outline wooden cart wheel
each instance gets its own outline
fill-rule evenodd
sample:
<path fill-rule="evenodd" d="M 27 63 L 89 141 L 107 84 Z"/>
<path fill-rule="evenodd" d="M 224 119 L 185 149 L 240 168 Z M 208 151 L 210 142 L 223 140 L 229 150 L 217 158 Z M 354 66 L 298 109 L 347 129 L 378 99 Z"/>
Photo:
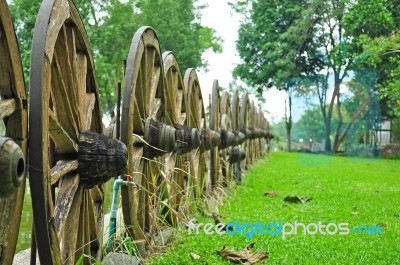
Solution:
<path fill-rule="evenodd" d="M 161 174 L 160 163 L 155 157 L 163 156 L 164 152 L 156 153 L 160 149 L 152 150 L 150 144 L 147 139 L 152 136 L 159 137 L 161 133 L 147 135 L 148 130 L 153 129 L 152 121 L 165 122 L 165 106 L 164 96 L 165 82 L 163 65 L 158 38 L 155 31 L 149 27 L 142 27 L 137 30 L 132 40 L 126 67 L 122 110 L 121 117 L 121 139 L 128 147 L 128 166 L 127 173 L 133 177 L 134 181 L 139 187 L 127 186 L 122 186 L 121 192 L 124 221 L 130 235 L 136 240 L 146 240 L 145 233 L 151 230 L 151 221 L 155 221 L 155 213 L 151 212 L 156 203 L 156 186 Z"/>
<path fill-rule="evenodd" d="M 232 130 L 237 131 L 241 131 L 242 128 L 239 125 L 240 121 L 240 103 L 239 92 L 240 91 L 236 90 L 233 95 L 232 99 L 231 108 L 231 122 Z M 234 163 L 233 173 L 237 182 L 240 183 L 241 181 L 241 163 L 239 162 L 235 162 L 237 163 Z"/>
<path fill-rule="evenodd" d="M 165 160 L 163 171 L 164 172 L 167 189 L 162 189 L 168 194 L 163 194 L 164 203 L 161 207 L 162 220 L 164 219 L 170 224 L 175 226 L 178 221 L 179 206 L 182 198 L 185 193 L 185 177 L 187 180 L 187 172 L 184 165 L 185 163 L 182 149 L 177 149 L 176 151 L 169 153 L 164 156 Z M 166 123 L 174 125 L 176 127 L 180 126 L 179 131 L 184 130 L 182 126 L 186 124 L 186 101 L 185 97 L 186 93 L 184 84 L 181 76 L 178 62 L 175 56 L 172 52 L 164 52 L 162 55 L 163 59 L 164 71 L 166 81 L 165 92 Z"/>
<path fill-rule="evenodd" d="M 253 131 L 253 135 L 250 141 L 250 149 L 251 161 L 253 161 L 253 164 L 258 158 L 258 154 L 257 139 L 255 135 L 254 135 L 256 128 L 257 124 L 256 123 L 256 118 L 257 114 L 256 109 L 254 103 L 254 102 L 252 99 L 250 106 L 250 113 L 249 118 L 250 126 L 249 126 L 252 130 Z"/>
<path fill-rule="evenodd" d="M 250 111 L 251 115 L 250 114 L 252 126 L 254 135 L 252 140 L 253 152 L 251 152 L 255 155 L 253 157 L 254 161 L 257 161 L 259 158 L 259 151 L 258 138 L 256 133 L 257 131 L 258 125 L 257 120 L 258 122 L 258 113 L 253 100 L 252 102 L 251 100 L 251 107 Z"/>
<path fill-rule="evenodd" d="M 186 104 L 187 110 L 186 125 L 193 128 L 197 128 L 200 131 L 206 128 L 206 122 L 204 105 L 199 81 L 196 72 L 192 67 L 186 70 L 184 77 L 184 83 L 186 90 Z M 196 148 L 189 153 L 189 164 L 188 187 L 193 190 L 193 194 L 195 198 L 200 198 L 202 195 L 204 190 L 206 190 L 209 185 L 208 181 L 207 172 L 206 158 L 208 151 L 206 152 L 200 148 Z"/>
<path fill-rule="evenodd" d="M 265 123 L 265 118 L 261 106 L 259 106 L 257 119 L 258 118 L 257 124 L 257 128 L 262 131 L 263 133 L 266 128 Z M 259 149 L 260 157 L 263 157 L 265 154 L 264 148 L 265 144 L 265 139 L 262 134 L 259 137 Z"/>
<path fill-rule="evenodd" d="M 210 119 L 209 128 L 214 131 L 218 131 L 221 129 L 220 124 L 221 124 L 220 105 L 221 99 L 220 99 L 218 79 L 213 81 L 211 100 L 210 103 Z M 221 163 L 219 154 L 218 147 L 215 147 L 210 150 L 210 171 L 209 169 L 210 174 L 211 184 L 213 188 L 214 188 L 221 184 L 221 178 L 220 180 L 221 172 Z"/>
<path fill-rule="evenodd" d="M 269 155 L 270 149 L 270 141 L 271 139 L 269 123 L 268 119 L 265 116 L 264 119 L 264 128 L 263 126 L 264 132 L 264 144 L 266 144 L 266 151 L 265 149 L 266 155 Z"/>
<path fill-rule="evenodd" d="M 232 131 L 231 108 L 229 95 L 226 91 L 221 95 L 220 110 L 220 129 L 228 131 Z M 229 148 L 220 149 L 219 153 L 221 161 L 220 160 L 221 171 L 223 179 L 223 183 L 226 187 L 233 179 L 233 164 L 230 163 L 229 159 L 230 149 L 234 147 L 227 147 Z"/>
<path fill-rule="evenodd" d="M 4 143 L 12 147 L 13 152 L 11 154 L 13 160 L 17 159 L 16 170 L 13 163 L 8 163 L 5 159 L 3 150 L 0 151 L 0 165 L 5 164 L 12 167 L 16 174 L 10 174 L 9 170 L 3 172 L 4 167 L 0 166 L 0 228 L 0 264 L 12 264 L 17 240 L 21 217 L 25 190 L 25 160 L 27 153 L 27 122 L 26 97 L 23 73 L 21 59 L 15 34 L 11 18 L 6 1 L 1 0 L 0 3 L 0 138 L 4 137 L 11 138 L 0 144 L 0 149 Z"/>
<path fill-rule="evenodd" d="M 44 0 L 41 5 L 35 27 L 31 55 L 30 90 L 30 115 L 29 119 L 30 137 L 30 182 L 36 238 L 41 264 L 73 264 L 84 254 L 100 259 L 103 229 L 103 204 L 104 194 L 101 185 L 95 185 L 91 188 L 83 179 L 83 175 L 78 173 L 80 165 L 78 161 L 78 147 L 81 140 L 81 133 L 88 130 L 98 133 L 102 132 L 101 114 L 99 109 L 98 92 L 92 55 L 84 27 L 74 3 L 70 0 Z M 89 260 L 85 259 L 85 264 L 89 264 Z"/>
<path fill-rule="evenodd" d="M 249 121 L 250 115 L 250 104 L 249 95 L 250 94 L 246 93 L 242 95 L 240 113 L 239 126 L 241 130 L 246 129 L 248 129 L 251 125 Z M 245 159 L 241 162 L 242 167 L 246 170 L 250 167 L 253 162 L 252 160 L 251 147 L 251 140 L 247 134 L 246 135 L 247 140 L 243 143 L 242 147 L 246 154 L 246 155 Z"/>

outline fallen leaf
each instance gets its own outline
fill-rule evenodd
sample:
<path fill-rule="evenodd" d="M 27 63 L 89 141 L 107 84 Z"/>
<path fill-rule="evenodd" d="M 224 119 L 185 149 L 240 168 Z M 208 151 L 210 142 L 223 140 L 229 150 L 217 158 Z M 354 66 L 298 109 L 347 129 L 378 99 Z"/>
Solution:
<path fill-rule="evenodd" d="M 300 197 L 296 195 L 289 195 L 284 198 L 285 201 L 296 203 L 305 203 L 311 200 L 312 200 L 312 198 L 302 197 Z"/>
<path fill-rule="evenodd" d="M 354 215 L 358 215 L 360 213 L 356 211 L 351 213 Z"/>
<path fill-rule="evenodd" d="M 192 258 L 196 260 L 199 260 L 201 257 L 198 255 L 194 253 L 191 253 Z"/>
<path fill-rule="evenodd" d="M 226 248 L 225 246 L 220 250 L 217 251 L 218 254 L 227 259 L 234 262 L 239 263 L 250 265 L 265 261 L 268 259 L 268 255 L 265 251 L 261 250 L 257 252 L 253 252 L 252 250 L 254 246 L 254 243 L 250 243 L 244 250 L 238 252 L 234 249 Z"/>
<path fill-rule="evenodd" d="M 378 225 L 384 228 L 387 228 L 387 224 L 382 222 L 381 222 L 376 225 Z"/>
<path fill-rule="evenodd" d="M 279 195 L 277 192 L 266 192 L 265 191 L 264 196 L 271 197 L 275 197 Z"/>

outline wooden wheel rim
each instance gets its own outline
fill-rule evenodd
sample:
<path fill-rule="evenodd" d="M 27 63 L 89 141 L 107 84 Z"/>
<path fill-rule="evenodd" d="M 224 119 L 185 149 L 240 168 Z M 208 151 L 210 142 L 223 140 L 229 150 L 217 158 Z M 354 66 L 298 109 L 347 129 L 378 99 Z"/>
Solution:
<path fill-rule="evenodd" d="M 200 131 L 206 128 L 206 122 L 204 105 L 199 81 L 195 69 L 190 68 L 186 70 L 184 77 L 184 83 L 186 90 L 186 106 L 187 110 L 186 125 L 193 128 L 197 128 Z M 206 166 L 206 155 L 200 147 L 191 151 L 189 155 L 190 170 L 189 174 L 190 176 L 188 183 L 189 189 L 193 189 L 193 195 L 197 198 L 201 197 L 203 190 L 205 190 L 208 184 L 207 179 L 205 175 L 207 171 Z"/>
<path fill-rule="evenodd" d="M 103 223 L 102 211 L 104 194 L 101 187 L 97 186 L 89 190 L 83 188 L 79 180 L 79 176 L 75 171 L 78 166 L 77 160 L 57 160 L 54 155 L 55 151 L 60 154 L 77 154 L 77 138 L 79 133 L 86 130 L 94 131 L 98 133 L 102 132 L 101 116 L 98 100 L 98 92 L 92 55 L 84 27 L 76 8 L 72 1 L 66 0 L 45 0 L 41 5 L 34 33 L 31 58 L 30 109 L 31 114 L 29 119 L 30 131 L 30 183 L 32 198 L 36 236 L 41 264 L 75 264 L 76 260 L 84 254 L 100 258 L 101 254 Z M 58 163 L 64 161 L 69 165 L 66 170 L 57 170 Z M 57 182 L 59 190 L 56 197 L 55 190 Z"/>
<path fill-rule="evenodd" d="M 242 130 L 244 128 L 248 128 L 251 126 L 249 121 L 250 109 L 250 102 L 248 93 L 242 94 L 240 113 L 239 126 Z M 251 147 L 250 149 L 251 144 L 251 140 L 247 139 L 242 145 L 244 151 L 245 151 L 246 155 L 245 159 L 241 162 L 242 166 L 244 169 L 248 169 L 251 164 L 252 164 L 251 153 Z"/>
<path fill-rule="evenodd" d="M 242 128 L 238 125 L 240 125 L 240 103 L 239 92 L 240 91 L 236 90 L 235 91 L 232 98 L 231 118 L 232 126 L 232 130 L 237 131 L 241 131 Z M 234 174 L 236 181 L 240 183 L 241 181 L 241 162 L 236 162 L 235 165 L 234 170 Z M 237 148 L 241 148 L 240 144 Z"/>
<path fill-rule="evenodd" d="M 172 52 L 169 51 L 162 54 L 166 84 L 165 91 L 166 123 L 174 125 L 186 125 L 186 92 L 180 72 L 179 64 L 175 56 Z M 168 206 L 165 206 L 162 212 L 162 219 L 166 219 L 168 223 L 175 225 L 177 224 L 179 207 L 182 197 L 185 191 L 184 179 L 187 175 L 184 168 L 184 157 L 178 152 L 172 152 L 165 155 L 164 173 L 166 178 L 168 195 L 167 193 Z"/>
<path fill-rule="evenodd" d="M 255 162 L 258 158 L 259 155 L 258 154 L 259 150 L 258 145 L 258 138 L 256 138 L 250 140 L 250 146 L 251 150 L 250 151 L 251 157 L 251 161 Z M 258 128 L 257 127 L 257 111 L 253 101 L 251 101 L 250 110 L 250 127 L 254 129 Z"/>
<path fill-rule="evenodd" d="M 0 1 L 0 78 L 0 117 L 4 121 L 6 129 L 5 137 L 9 137 L 20 146 L 25 158 L 27 154 L 27 120 L 26 97 L 25 87 L 21 59 L 16 37 L 11 17 L 6 1 Z M 1 224 L 0 231 L 0 246 L 2 250 L 0 264 L 11 264 L 13 259 L 16 245 L 21 218 L 25 188 L 25 174 L 23 174 L 19 187 L 15 192 L 5 197 L 0 199 Z"/>
<path fill-rule="evenodd" d="M 260 129 L 265 130 L 265 122 L 264 124 L 265 118 L 262 111 L 262 107 L 260 105 L 258 109 L 257 123 L 257 127 Z M 264 137 L 260 137 L 259 140 L 259 151 L 260 157 L 264 156 L 264 149 L 265 139 Z"/>
<path fill-rule="evenodd" d="M 218 132 L 220 128 L 220 118 L 221 120 L 220 111 L 220 102 L 219 87 L 218 80 L 214 80 L 212 88 L 212 96 L 210 106 L 210 129 Z M 210 176 L 212 187 L 215 187 L 220 184 L 221 180 L 220 179 L 220 173 L 221 167 L 219 154 L 218 147 L 215 147 L 210 150 Z"/>
<path fill-rule="evenodd" d="M 129 51 L 125 75 L 123 102 L 123 107 L 121 115 L 121 140 L 126 144 L 128 151 L 128 174 L 133 176 L 134 180 L 139 186 L 139 190 L 129 187 L 123 186 L 121 190 L 122 200 L 122 208 L 124 216 L 124 221 L 129 233 L 137 240 L 145 240 L 145 232 L 150 231 L 150 204 L 156 204 L 156 199 L 155 195 L 156 187 L 156 182 L 160 175 L 160 168 L 159 163 L 155 159 L 149 160 L 143 156 L 144 143 L 135 143 L 134 134 L 144 139 L 144 133 L 145 119 L 149 117 L 160 121 L 165 122 L 164 95 L 165 82 L 158 38 L 154 30 L 150 27 L 140 27 L 134 36 Z"/>
<path fill-rule="evenodd" d="M 239 127 L 240 108 L 239 92 L 240 91 L 236 90 L 233 95 L 232 99 L 231 110 L 231 116 L 232 130 L 234 130 L 238 131 L 243 128 Z"/>
<path fill-rule="evenodd" d="M 220 128 L 224 130 L 231 131 L 233 130 L 232 125 L 232 113 L 229 95 L 228 92 L 224 91 L 221 97 L 220 110 Z M 224 184 L 226 185 L 232 181 L 233 177 L 233 165 L 229 161 L 229 157 L 230 147 L 220 151 L 220 158 L 221 170 Z"/>

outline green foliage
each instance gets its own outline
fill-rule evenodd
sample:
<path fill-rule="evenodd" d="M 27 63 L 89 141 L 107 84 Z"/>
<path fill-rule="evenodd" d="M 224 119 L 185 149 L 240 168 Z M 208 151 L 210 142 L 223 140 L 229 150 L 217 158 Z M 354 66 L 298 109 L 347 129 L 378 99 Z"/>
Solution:
<path fill-rule="evenodd" d="M 156 31 L 160 41 L 161 47 L 163 51 L 173 51 L 177 57 L 180 65 L 182 73 L 189 67 L 199 68 L 207 66 L 207 62 L 202 61 L 201 55 L 207 50 L 211 49 L 215 52 L 219 52 L 222 50 L 221 45 L 221 39 L 215 35 L 215 30 L 204 26 L 200 25 L 200 11 L 206 6 L 199 6 L 196 0 L 146 0 L 141 7 L 142 12 L 141 23 L 153 27 Z M 156 15 L 153 13 L 157 10 L 163 10 Z"/>
<path fill-rule="evenodd" d="M 237 48 L 244 63 L 237 65 L 234 73 L 236 77 L 240 78 L 248 84 L 256 88 L 258 95 L 273 85 L 280 89 L 297 91 L 294 95 L 301 95 L 314 91 L 313 86 L 317 88 L 320 106 L 326 129 L 325 138 L 326 142 L 325 149 L 331 151 L 330 137 L 334 112 L 334 105 L 338 113 L 342 112 L 342 104 L 334 104 L 342 101 L 340 85 L 351 70 L 369 69 L 374 68 L 377 74 L 377 84 L 384 108 L 382 114 L 388 116 L 400 115 L 400 37 L 398 31 L 400 24 L 400 13 L 397 0 L 369 0 L 365 1 L 337 0 L 324 1 L 320 0 L 304 1 L 248 1 L 242 0 L 232 4 L 234 10 L 246 16 L 240 28 Z M 334 140 L 333 151 L 336 152 L 351 126 L 343 127 L 340 113 Z M 327 74 L 325 80 L 319 78 L 325 73 L 333 72 L 334 80 L 334 87 L 331 99 L 327 98 Z M 358 92 L 353 99 L 360 102 L 366 98 Z M 300 82 L 290 82 L 300 78 Z M 353 115 L 358 115 L 357 110 Z"/>
<path fill-rule="evenodd" d="M 325 129 L 320 109 L 318 105 L 311 105 L 310 108 L 306 109 L 304 113 L 300 118 L 298 122 L 293 126 L 293 134 L 294 138 L 313 139 L 314 142 L 319 142 L 319 143 L 323 142 Z"/>
<path fill-rule="evenodd" d="M 366 1 L 356 1 L 345 18 L 345 22 L 347 30 L 346 34 L 350 37 L 354 39 L 354 50 L 356 55 L 355 68 L 372 68 L 376 69 L 377 75 L 377 82 L 381 98 L 384 104 L 382 109 L 385 116 L 396 116 L 400 117 L 400 62 L 400 32 L 398 32 L 400 25 L 400 13 L 397 0 L 368 0 Z"/>
<path fill-rule="evenodd" d="M 311 56 L 307 57 L 305 53 L 305 45 L 312 36 L 313 28 L 309 26 L 312 21 L 309 11 L 306 7 L 306 1 L 253 1 L 250 8 L 244 8 L 245 4 L 240 1 L 235 5 L 233 5 L 236 11 L 245 12 L 247 17 L 244 22 L 240 25 L 239 32 L 239 38 L 236 46 L 243 63 L 239 64 L 234 71 L 234 75 L 257 89 L 258 94 L 262 94 L 262 91 L 274 85 L 279 88 L 286 89 L 286 83 L 289 78 L 299 77 L 305 72 L 309 71 L 309 66 L 313 60 L 318 61 L 317 57 Z"/>
<path fill-rule="evenodd" d="M 35 25 L 36 19 L 40 6 L 41 1 L 37 0 L 13 0 L 9 5 L 10 10 L 12 14 L 13 22 L 16 32 L 20 50 L 22 61 L 26 86 L 28 88 L 29 79 L 30 63 L 31 45 L 32 47 L 33 30 Z"/>
<path fill-rule="evenodd" d="M 397 242 L 400 235 L 399 208 L 400 204 L 395 200 L 400 192 L 400 185 L 398 179 L 398 168 L 399 160 L 366 159 L 295 153 L 271 153 L 271 159 L 259 161 L 247 174 L 242 185 L 234 188 L 219 209 L 222 221 L 226 223 L 237 221 L 242 223 L 247 222 L 251 224 L 261 221 L 265 224 L 272 222 L 294 223 L 295 221 L 306 224 L 322 222 L 323 224 L 348 222 L 350 229 L 364 224 L 369 226 L 380 224 L 385 226 L 383 235 L 360 235 L 351 232 L 347 235 L 304 235 L 300 229 L 298 234 L 288 236 L 284 239 L 278 235 L 264 235 L 258 234 L 248 241 L 245 235 L 208 235 L 203 232 L 189 235 L 186 227 L 177 235 L 178 239 L 167 252 L 151 258 L 149 264 L 232 264 L 215 253 L 224 246 L 238 249 L 242 249 L 252 242 L 256 251 L 261 249 L 269 253 L 267 264 L 395 264 L 398 260 L 399 246 Z M 285 203 L 284 198 L 292 194 L 313 199 L 305 204 Z M 215 223 L 212 219 L 199 215 L 197 223 Z M 265 192 L 277 192 L 279 196 L 273 197 L 265 196 Z M 199 254 L 200 260 L 192 258 L 191 253 Z"/>
<path fill-rule="evenodd" d="M 123 80 L 123 62 L 127 57 L 133 35 L 140 26 L 149 25 L 155 29 L 158 35 L 162 52 L 169 50 L 175 53 L 180 63 L 181 71 L 185 71 L 188 67 L 199 68 L 205 68 L 208 64 L 200 58 L 204 52 L 210 49 L 215 52 L 220 52 L 222 41 L 216 34 L 214 29 L 200 25 L 200 11 L 205 7 L 198 5 L 197 0 L 130 0 L 124 1 L 116 0 L 98 1 L 76 0 L 75 2 L 85 26 L 90 41 L 96 68 L 96 72 L 99 88 L 101 108 L 106 115 L 113 117 L 116 104 L 116 85 Z M 40 5 L 40 0 L 14 0 L 9 4 L 12 12 L 20 46 L 25 74 L 25 81 L 29 81 L 30 52 L 34 26 Z"/>

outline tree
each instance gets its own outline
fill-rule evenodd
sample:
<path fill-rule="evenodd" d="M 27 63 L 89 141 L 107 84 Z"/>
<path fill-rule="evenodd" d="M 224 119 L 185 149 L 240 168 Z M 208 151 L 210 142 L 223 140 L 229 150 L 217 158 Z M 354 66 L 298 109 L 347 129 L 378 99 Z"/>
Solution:
<path fill-rule="evenodd" d="M 246 8 L 246 1 L 239 1 L 236 5 L 236 10 L 249 13 L 240 29 L 237 47 L 243 62 L 235 70 L 235 74 L 251 85 L 256 86 L 258 94 L 273 85 L 278 87 L 292 78 L 298 77 L 307 79 L 303 84 L 313 80 L 325 125 L 325 150 L 329 152 L 336 152 L 346 136 L 348 129 L 343 123 L 342 105 L 343 101 L 341 91 L 344 80 L 352 70 L 356 70 L 360 59 L 359 52 L 360 43 L 351 35 L 352 27 L 347 18 L 351 13 L 358 13 L 352 9 L 357 2 L 349 0 L 310 0 L 294 2 L 290 1 L 254 1 L 250 7 Z M 330 74 L 333 78 L 332 96 L 328 99 L 329 81 Z M 365 16 L 371 16 L 365 25 L 369 25 L 369 21 L 373 20 L 371 14 L 377 12 L 370 8 L 368 12 L 364 12 Z M 391 12 L 394 21 L 399 21 L 398 10 Z M 332 119 L 334 112 L 338 119 L 337 126 L 332 127 Z M 398 93 L 398 90 L 388 87 L 387 93 L 391 95 Z M 334 136 L 333 149 L 330 136 L 333 129 Z M 375 3 L 371 0 L 366 3 L 372 7 Z M 385 22 L 378 19 L 378 23 L 371 25 L 380 25 Z M 389 1 L 392 9 L 396 0 Z M 357 119 L 358 112 L 356 111 L 353 118 Z M 361 7 L 366 1 L 359 1 Z M 374 31 L 379 33 L 379 27 Z M 357 29 L 363 28 L 355 25 Z M 300 89 L 297 85 L 296 90 Z"/>
<path fill-rule="evenodd" d="M 354 51 L 356 55 L 356 64 L 355 69 L 372 68 L 376 71 L 378 88 L 382 101 L 382 115 L 390 117 L 400 117 L 400 55 L 400 34 L 399 30 L 400 24 L 400 13 L 398 0 L 365 0 L 361 1 L 356 1 L 345 18 L 345 21 L 347 30 L 346 34 L 354 39 Z"/>
<path fill-rule="evenodd" d="M 162 50 L 167 51 L 173 51 L 178 59 L 180 65 L 181 71 L 186 71 L 186 69 L 191 67 L 196 68 L 204 68 L 208 65 L 202 58 L 202 54 L 206 51 L 210 49 L 215 52 L 222 52 L 222 46 L 221 48 L 222 39 L 215 34 L 215 30 L 200 24 L 201 12 L 206 6 L 202 5 L 198 5 L 197 0 L 145 0 L 140 7 L 142 12 L 140 20 L 143 25 L 148 25 L 154 28 L 157 32 Z M 156 15 L 157 10 L 161 10 Z"/>
<path fill-rule="evenodd" d="M 20 0 L 13 0 L 9 5 L 10 10 L 12 14 L 13 23 L 15 28 L 19 45 L 23 67 L 26 86 L 28 89 L 30 66 L 30 55 L 32 43 L 33 34 L 33 30 L 35 25 L 36 19 L 40 6 L 40 1 Z"/>
<path fill-rule="evenodd" d="M 307 140 L 312 139 L 312 142 L 322 142 L 324 139 L 324 124 L 323 120 L 321 116 L 321 112 L 318 105 L 310 104 L 308 108 L 304 112 L 304 114 L 300 117 L 299 121 L 295 124 L 294 128 L 298 128 L 294 130 L 298 138 L 302 138 Z"/>
<path fill-rule="evenodd" d="M 273 1 L 256 1 L 250 2 L 244 1 L 240 1 L 232 5 L 235 10 L 245 15 L 245 21 L 240 25 L 239 32 L 239 38 L 236 46 L 243 63 L 239 64 L 234 71 L 234 76 L 242 80 L 251 86 L 255 88 L 256 93 L 260 95 L 265 90 L 274 86 L 281 90 L 285 90 L 288 95 L 288 112 L 286 121 L 286 125 L 288 141 L 288 150 L 290 150 L 290 134 L 292 122 L 291 117 L 291 104 L 293 92 L 301 85 L 301 77 L 312 69 L 318 68 L 319 62 L 319 58 L 314 56 L 316 52 L 306 54 L 306 50 L 312 51 L 315 47 L 311 45 L 306 48 L 306 44 L 311 42 L 313 35 L 313 30 L 314 18 L 307 7 L 309 1 L 292 1 L 288 0 L 282 1 L 275 0 Z"/>

